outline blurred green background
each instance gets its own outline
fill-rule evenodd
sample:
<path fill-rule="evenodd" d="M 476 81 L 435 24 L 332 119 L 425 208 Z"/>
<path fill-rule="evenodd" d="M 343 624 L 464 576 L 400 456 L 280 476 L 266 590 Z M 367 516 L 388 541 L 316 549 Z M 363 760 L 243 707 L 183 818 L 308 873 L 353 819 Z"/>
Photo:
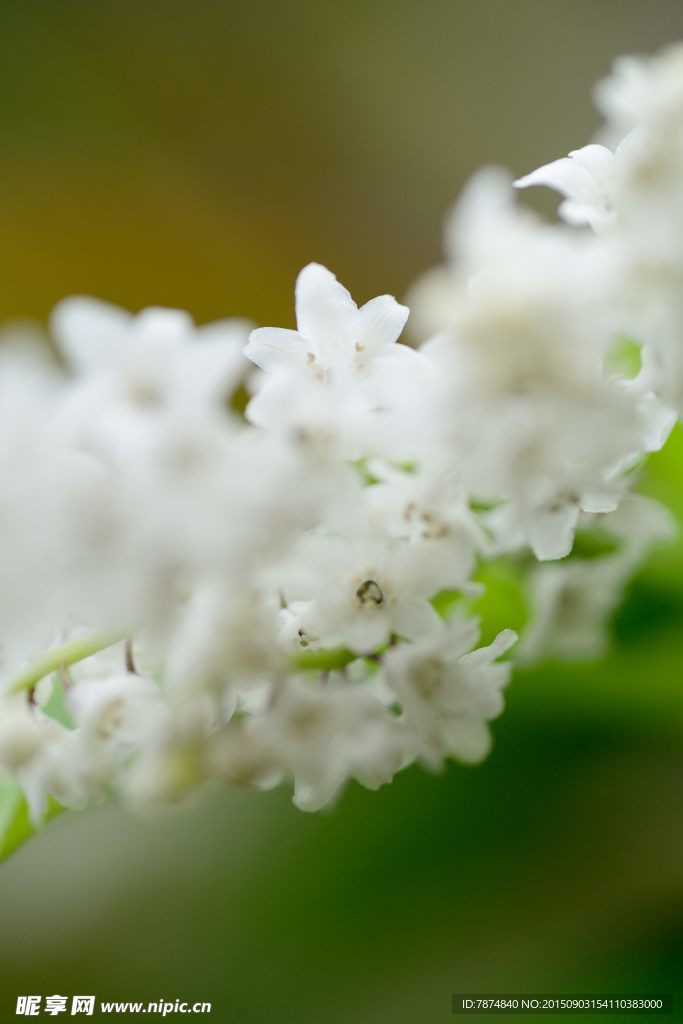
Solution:
<path fill-rule="evenodd" d="M 0 869 L 0 1019 L 13 1019 L 17 994 L 95 994 L 102 999 L 212 1000 L 214 1021 L 379 1024 L 449 1021 L 451 992 L 677 992 L 683 1020 L 683 823 L 681 816 L 683 708 L 683 542 L 659 551 L 635 583 L 614 625 L 614 654 L 591 666 L 547 665 L 515 676 L 490 760 L 476 770 L 455 766 L 436 778 L 411 769 L 377 795 L 352 786 L 333 813 L 307 817 L 291 807 L 288 794 L 212 793 L 185 810 L 145 823 L 108 808 L 57 821 Z M 294 275 L 311 258 L 327 263 L 362 301 L 385 290 L 400 295 L 419 272 L 439 259 L 442 216 L 468 175 L 483 162 L 503 163 L 518 174 L 585 142 L 597 123 L 589 90 L 619 52 L 650 51 L 683 35 L 680 0 L 289 0 L 95 0 L 4 0 L 0 12 L 0 316 L 45 318 L 53 303 L 67 293 L 89 293 L 132 307 L 161 303 L 189 308 L 200 321 L 233 314 L 284 325 L 292 323 Z M 647 471 L 644 487 L 683 516 L 683 443 L 680 434 Z"/>

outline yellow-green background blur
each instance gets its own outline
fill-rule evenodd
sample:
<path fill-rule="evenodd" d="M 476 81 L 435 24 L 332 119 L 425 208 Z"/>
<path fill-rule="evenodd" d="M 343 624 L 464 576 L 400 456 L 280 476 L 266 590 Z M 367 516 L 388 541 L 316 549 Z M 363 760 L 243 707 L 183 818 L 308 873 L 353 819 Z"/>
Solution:
<path fill-rule="evenodd" d="M 442 777 L 409 770 L 377 795 L 352 786 L 332 813 L 307 817 L 291 807 L 288 794 L 216 793 L 150 824 L 107 808 L 57 821 L 0 869 L 0 1020 L 11 1020 L 18 994 L 93 994 L 102 999 L 211 1000 L 214 1022 L 320 1024 L 446 1024 L 452 992 L 677 992 L 683 1020 L 683 823 L 681 819 L 683 708 L 683 542 L 658 552 L 639 577 L 615 623 L 615 652 L 597 665 L 543 667 L 515 676 L 490 760 L 477 769 L 452 766 Z M 386 290 L 400 296 L 417 274 L 439 258 L 442 217 L 468 175 L 482 163 L 499 162 L 520 174 L 585 142 L 597 123 L 589 89 L 620 52 L 650 51 L 683 35 L 683 7 L 678 0 L 107 0 L 2 0 L 0 21 L 0 315 L 44 318 L 64 294 L 88 293 L 126 305 L 166 304 L 187 308 L 201 321 L 237 313 L 267 324 L 292 325 L 294 276 L 313 258 L 329 265 L 361 301 Z M 643 486 L 683 514 L 683 442 L 653 460 Z"/>

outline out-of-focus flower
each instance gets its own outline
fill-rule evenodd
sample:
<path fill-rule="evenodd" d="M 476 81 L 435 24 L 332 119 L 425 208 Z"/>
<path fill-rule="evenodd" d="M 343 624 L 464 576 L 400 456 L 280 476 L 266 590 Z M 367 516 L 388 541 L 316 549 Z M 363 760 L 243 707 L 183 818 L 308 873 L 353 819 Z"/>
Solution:
<path fill-rule="evenodd" d="M 569 153 L 568 157 L 561 158 L 545 165 L 515 181 L 515 187 L 547 186 L 559 192 L 565 197 L 559 208 L 559 213 L 567 223 L 578 226 L 588 225 L 597 230 L 611 224 L 616 215 L 613 196 L 614 165 L 617 155 L 602 145 L 592 144 Z"/>
<path fill-rule="evenodd" d="M 395 693 L 409 725 L 419 738 L 420 757 L 433 767 L 438 767 L 444 758 L 452 757 L 467 762 L 477 762 L 488 754 L 490 744 L 488 722 L 503 711 L 502 690 L 509 681 L 511 664 L 497 661 L 518 639 L 512 630 L 502 631 L 490 646 L 471 650 L 480 635 L 477 623 L 454 619 L 440 637 L 392 649 L 385 658 L 384 671 L 388 683 Z"/>

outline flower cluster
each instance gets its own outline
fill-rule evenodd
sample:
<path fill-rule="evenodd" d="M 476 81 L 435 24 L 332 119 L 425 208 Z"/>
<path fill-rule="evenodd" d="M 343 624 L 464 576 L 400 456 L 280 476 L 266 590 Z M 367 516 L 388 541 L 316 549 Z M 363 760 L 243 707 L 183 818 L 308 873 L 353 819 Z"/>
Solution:
<path fill-rule="evenodd" d="M 446 226 L 446 262 L 419 281 L 409 297 L 414 348 L 401 338 L 410 310 L 386 294 L 359 306 L 329 270 L 312 262 L 296 282 L 296 329 L 258 328 L 233 319 L 198 328 L 183 312 L 151 308 L 135 315 L 84 297 L 65 300 L 53 313 L 50 345 L 26 329 L 7 329 L 0 348 L 0 767 L 17 780 L 37 824 L 52 804 L 78 808 L 114 792 L 129 802 L 173 801 L 211 778 L 267 788 L 289 779 L 297 806 L 312 811 L 332 802 L 349 778 L 375 789 L 415 761 L 435 769 L 447 758 L 478 762 L 490 749 L 489 721 L 501 713 L 516 633 L 506 628 L 482 647 L 474 610 L 482 562 L 505 558 L 527 582 L 532 615 L 517 649 L 522 657 L 595 654 L 603 647 L 605 622 L 651 542 L 672 532 L 666 511 L 633 491 L 643 456 L 662 447 L 683 407 L 683 47 L 647 60 L 623 60 L 596 95 L 607 120 L 600 140 L 513 183 L 503 171 L 485 170 L 468 186 Z M 562 192 L 561 223 L 546 223 L 516 202 L 515 188 L 539 183 Z M 574 550 L 577 531 L 602 535 L 599 557 L 583 558 Z"/>

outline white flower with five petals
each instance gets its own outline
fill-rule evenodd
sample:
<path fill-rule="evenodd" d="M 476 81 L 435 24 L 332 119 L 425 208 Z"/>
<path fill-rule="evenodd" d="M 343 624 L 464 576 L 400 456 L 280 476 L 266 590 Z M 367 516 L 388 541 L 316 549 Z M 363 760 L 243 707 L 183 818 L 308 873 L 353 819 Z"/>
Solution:
<path fill-rule="evenodd" d="M 420 739 L 420 755 L 431 767 L 438 767 L 444 758 L 452 757 L 467 762 L 478 762 L 489 752 L 490 736 L 487 723 L 503 711 L 502 690 L 510 679 L 510 664 L 497 661 L 516 641 L 517 635 L 511 630 L 503 630 L 489 646 L 472 650 L 480 635 L 477 621 L 454 619 L 439 637 L 395 647 L 385 655 L 383 670 L 386 681 L 396 695 L 408 722 Z"/>
<path fill-rule="evenodd" d="M 420 359 L 415 351 L 397 342 L 410 312 L 389 295 L 379 296 L 359 308 L 349 293 L 330 271 L 313 262 L 300 271 L 296 286 L 296 308 L 297 330 L 266 327 L 252 332 L 244 354 L 268 375 L 248 405 L 247 416 L 258 426 L 305 429 L 308 421 L 317 426 L 322 420 L 329 428 L 341 431 L 352 459 L 372 453 L 390 434 L 398 404 L 409 388 L 410 376 Z M 373 441 L 373 431 L 381 440 Z"/>

